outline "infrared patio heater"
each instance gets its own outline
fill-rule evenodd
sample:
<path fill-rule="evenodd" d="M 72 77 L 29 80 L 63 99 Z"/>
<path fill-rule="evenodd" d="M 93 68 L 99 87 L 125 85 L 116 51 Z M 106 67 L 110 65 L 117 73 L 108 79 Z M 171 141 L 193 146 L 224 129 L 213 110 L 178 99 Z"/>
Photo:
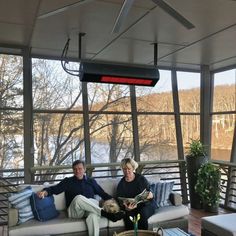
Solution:
<path fill-rule="evenodd" d="M 113 64 L 101 63 L 90 61 L 85 61 L 81 60 L 81 56 L 79 55 L 79 62 L 80 60 L 79 70 L 75 70 L 69 69 L 65 66 L 68 62 L 67 57 L 67 52 L 69 47 L 69 43 L 70 39 L 69 38 L 63 50 L 61 63 L 63 69 L 68 73 L 72 75 L 79 76 L 81 82 L 87 82 L 102 83 L 121 84 L 126 85 L 149 86 L 155 86 L 159 79 L 159 72 L 156 66 L 136 66 L 120 64 Z M 85 34 L 79 34 L 79 54 L 81 52 L 81 37 Z"/>

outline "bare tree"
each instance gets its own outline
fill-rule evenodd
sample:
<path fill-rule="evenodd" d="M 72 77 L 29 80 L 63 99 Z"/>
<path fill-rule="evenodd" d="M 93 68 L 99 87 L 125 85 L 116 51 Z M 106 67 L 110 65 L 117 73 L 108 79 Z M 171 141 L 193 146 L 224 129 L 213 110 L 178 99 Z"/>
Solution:
<path fill-rule="evenodd" d="M 81 84 L 77 82 L 77 88 L 74 92 L 74 83 L 72 81 L 79 78 L 73 78 L 65 74 L 62 76 L 68 76 L 66 79 L 59 76 L 47 61 L 36 61 L 33 80 L 34 108 L 34 115 L 34 137 L 36 149 L 35 161 L 37 165 L 58 165 L 70 163 L 73 158 L 84 159 L 83 144 L 84 146 L 84 138 L 83 131 L 84 125 L 82 113 L 82 104 L 80 104 L 82 93 Z M 108 120 L 107 117 L 109 110 L 120 109 L 121 106 L 126 107 L 127 97 L 121 91 L 118 85 L 109 85 L 108 88 L 94 84 L 95 88 L 90 88 L 89 93 L 89 99 L 90 113 L 89 117 L 90 133 L 91 138 L 97 136 L 97 140 L 107 138 L 110 149 L 110 161 L 116 161 L 119 155 L 121 149 L 131 152 L 129 145 L 123 135 L 131 134 L 131 125 L 126 123 L 131 121 L 131 117 L 112 115 L 112 119 Z M 59 88 L 61 83 L 59 83 L 63 79 L 63 88 Z M 112 130 L 109 134 L 109 130 L 112 126 Z M 104 129 L 106 129 L 105 136 L 104 136 Z M 42 108 L 37 110 L 35 108 Z M 113 156 L 113 149 L 115 154 Z M 99 93 L 99 99 L 97 95 Z M 119 126 L 119 128 L 114 128 Z"/>
<path fill-rule="evenodd" d="M 20 166 L 20 162 L 22 165 L 23 149 L 23 118 L 21 109 L 23 109 L 23 90 L 22 67 L 22 59 L 21 57 L 5 55 L 0 55 L 0 168 L 16 168 Z"/>

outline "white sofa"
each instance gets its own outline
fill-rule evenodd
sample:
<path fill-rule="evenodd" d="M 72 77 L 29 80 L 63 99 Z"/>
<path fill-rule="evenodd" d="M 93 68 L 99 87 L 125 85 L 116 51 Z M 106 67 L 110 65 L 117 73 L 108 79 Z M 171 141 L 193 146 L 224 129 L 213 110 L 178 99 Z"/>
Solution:
<path fill-rule="evenodd" d="M 60 211 L 60 215 L 55 219 L 50 220 L 45 222 L 41 222 L 34 219 L 19 225 L 17 225 L 17 210 L 10 206 L 9 211 L 9 217 L 8 221 L 9 227 L 9 236 L 25 236 L 48 235 L 87 235 L 87 229 L 86 224 L 84 219 L 71 219 L 67 217 L 65 202 L 65 198 L 64 193 L 58 195 L 54 195 L 56 209 Z M 178 227 L 186 231 L 188 230 L 188 225 L 187 216 L 189 215 L 189 211 L 188 207 L 182 204 L 182 199 L 179 194 L 172 193 L 172 197 L 171 198 L 174 205 L 162 207 L 157 209 L 155 214 L 148 219 L 150 230 L 154 227 L 162 227 L 166 228 L 173 227 Z M 124 224 L 123 220 L 112 222 L 103 217 L 102 217 L 100 221 L 100 235 L 112 235 L 116 232 L 120 232 L 124 230 Z M 98 179 L 97 182 L 102 186 L 105 191 L 113 196 L 115 195 L 115 192 L 118 181 L 117 179 Z M 31 185 L 34 192 L 42 189 L 42 188 L 46 186 L 38 185 Z M 19 187 L 22 188 L 26 186 L 26 185 Z M 153 182 L 153 177 L 151 179 Z"/>

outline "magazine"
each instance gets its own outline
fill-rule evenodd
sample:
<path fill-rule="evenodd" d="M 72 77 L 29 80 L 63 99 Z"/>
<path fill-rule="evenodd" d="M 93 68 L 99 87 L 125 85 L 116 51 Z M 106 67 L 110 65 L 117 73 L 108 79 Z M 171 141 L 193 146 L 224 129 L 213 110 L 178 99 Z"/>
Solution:
<path fill-rule="evenodd" d="M 144 191 L 139 194 L 134 197 L 136 198 L 128 198 L 122 197 L 118 197 L 119 200 L 128 205 L 131 204 L 136 204 L 136 205 L 142 202 L 144 202 L 148 201 L 147 197 L 149 193 L 149 190 L 148 192 L 145 188 Z"/>

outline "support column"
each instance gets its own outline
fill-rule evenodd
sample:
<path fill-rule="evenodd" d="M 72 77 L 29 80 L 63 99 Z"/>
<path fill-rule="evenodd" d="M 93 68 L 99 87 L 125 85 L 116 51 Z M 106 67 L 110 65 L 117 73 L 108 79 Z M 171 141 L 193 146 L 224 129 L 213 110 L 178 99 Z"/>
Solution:
<path fill-rule="evenodd" d="M 23 85 L 24 115 L 24 167 L 24 182 L 27 183 L 32 183 L 33 181 L 33 176 L 30 170 L 30 168 L 34 166 L 34 155 L 33 134 L 33 111 L 32 106 L 33 108 L 32 101 L 32 65 L 30 53 L 30 48 L 24 48 L 23 51 Z"/>
<path fill-rule="evenodd" d="M 210 159 L 211 153 L 211 131 L 212 119 L 211 115 L 212 105 L 212 97 L 213 81 L 211 78 L 210 70 L 208 65 L 202 65 L 201 68 L 201 83 L 200 92 L 201 90 L 200 97 L 200 139 L 202 143 L 206 146 L 206 150 L 209 157 Z"/>
<path fill-rule="evenodd" d="M 183 160 L 184 158 L 183 141 L 181 125 L 180 111 L 179 104 L 178 88 L 177 81 L 177 75 L 176 70 L 172 70 L 171 73 L 173 96 L 173 101 L 175 118 L 176 136 L 177 147 L 178 157 L 179 160 Z M 187 187 L 186 176 L 186 164 L 185 162 L 180 164 L 180 173 L 181 185 L 183 201 L 185 203 L 189 202 L 188 201 Z"/>
<path fill-rule="evenodd" d="M 90 136 L 89 117 L 89 110 L 88 99 L 87 82 L 81 82 L 82 84 L 82 93 L 83 111 L 84 129 L 84 139 L 85 157 L 85 163 L 87 164 L 91 164 L 91 149 Z M 78 56 L 79 61 L 81 60 L 82 56 L 82 39 L 85 35 L 85 33 L 79 33 L 79 37 L 78 46 L 79 47 Z"/>
<path fill-rule="evenodd" d="M 231 160 L 230 161 L 234 163 L 236 163 L 236 119 L 235 117 L 235 122 L 234 133 L 232 145 L 231 152 Z"/>
<path fill-rule="evenodd" d="M 87 83 L 85 82 L 81 82 L 82 84 L 82 93 L 83 107 L 83 111 L 84 129 L 84 138 L 85 156 L 85 163 L 87 164 L 91 164 L 91 157 L 90 140 L 90 134 L 89 119 L 89 115 L 88 100 Z"/>
<path fill-rule="evenodd" d="M 234 188 L 234 178 L 231 177 L 234 175 L 234 167 L 230 166 L 229 165 L 227 176 L 228 180 L 227 182 L 225 198 L 224 207 L 230 207 L 230 199 L 231 201 L 233 197 L 230 195 L 231 191 L 231 188 Z M 235 122 L 234 133 L 232 145 L 231 152 L 231 157 L 230 162 L 235 163 L 236 163 L 236 120 Z"/>
<path fill-rule="evenodd" d="M 134 153 L 134 157 L 136 161 L 140 161 L 140 153 L 139 138 L 138 125 L 137 110 L 136 99 L 135 86 L 130 86 L 130 91 L 131 107 L 132 121 L 133 137 Z"/>
<path fill-rule="evenodd" d="M 184 158 L 183 142 L 182 135 L 181 120 L 180 115 L 179 100 L 178 91 L 177 78 L 177 74 L 175 70 L 173 70 L 171 71 L 172 81 L 173 99 L 174 110 L 175 118 L 176 135 L 177 147 L 178 155 L 178 159 L 183 160 Z"/>

